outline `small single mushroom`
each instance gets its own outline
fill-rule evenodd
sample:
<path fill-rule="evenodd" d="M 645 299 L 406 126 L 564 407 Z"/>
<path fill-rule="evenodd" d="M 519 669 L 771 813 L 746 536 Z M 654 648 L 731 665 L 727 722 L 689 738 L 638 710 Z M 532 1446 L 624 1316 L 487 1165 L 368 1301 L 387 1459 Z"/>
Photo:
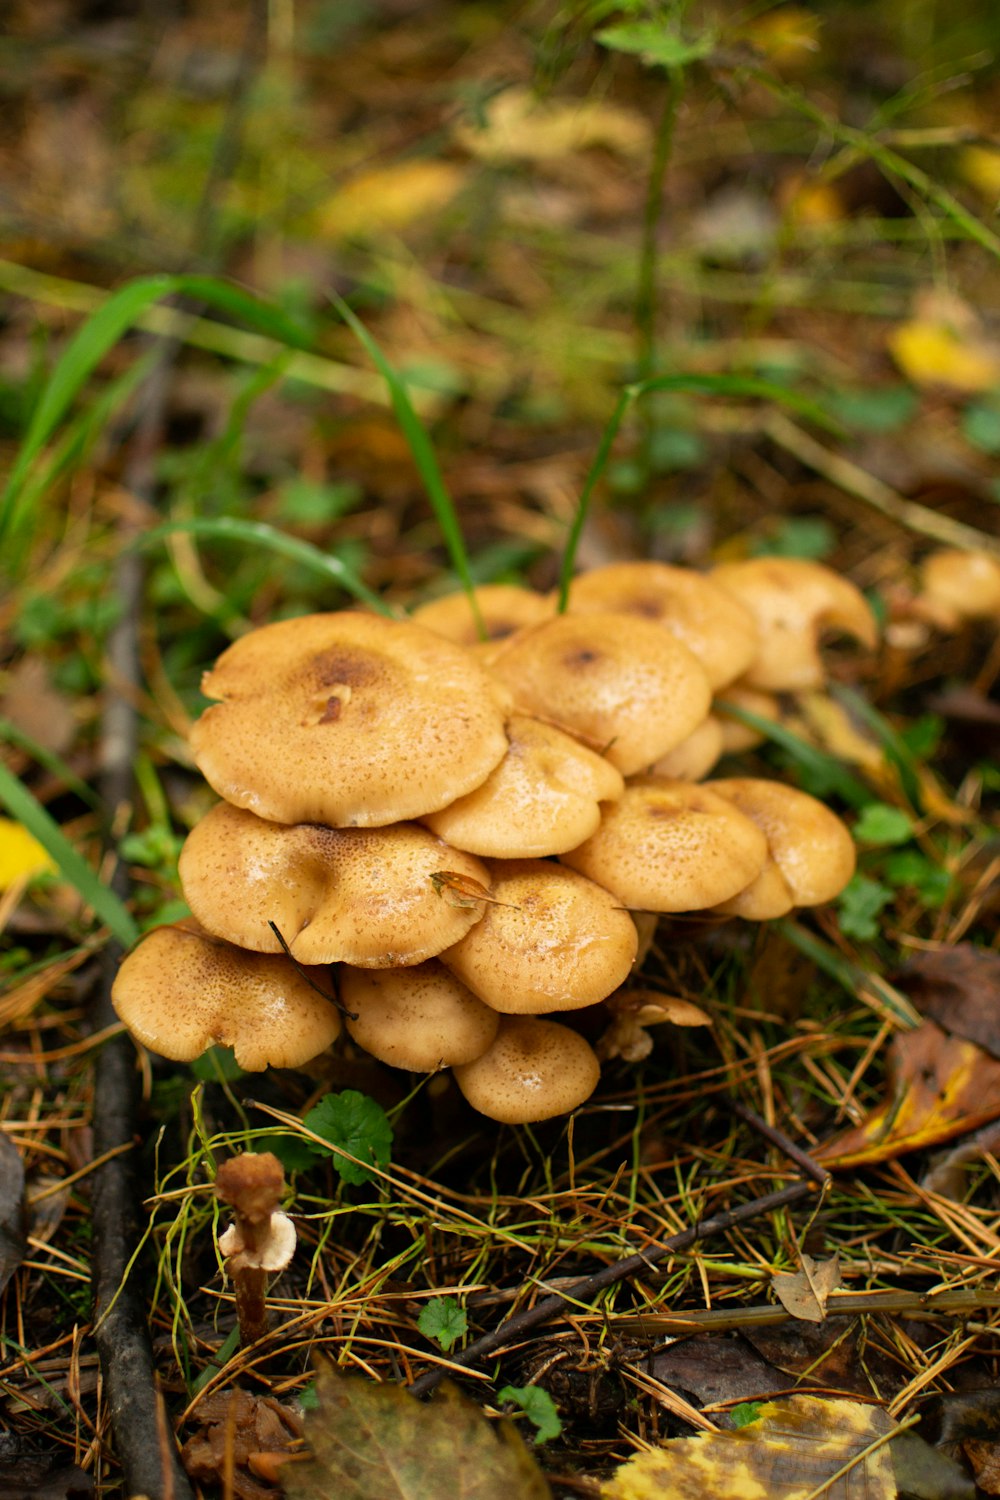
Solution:
<path fill-rule="evenodd" d="M 350 1014 L 346 1022 L 347 1031 L 364 1050 L 387 1065 L 416 1072 L 434 1072 L 443 1067 L 470 1062 L 484 1053 L 495 1038 L 499 1022 L 498 1013 L 478 998 L 436 959 L 415 966 L 395 969 L 358 969 L 345 965 L 339 971 L 341 1000 Z"/>
<path fill-rule="evenodd" d="M 653 1049 L 653 1039 L 649 1033 L 648 1027 L 667 1023 L 681 1027 L 712 1026 L 712 1017 L 688 1000 L 647 989 L 622 989 L 605 1001 L 610 1023 L 596 1043 L 596 1052 L 601 1063 L 619 1057 L 628 1062 L 638 1062 L 649 1056 Z"/>
<path fill-rule="evenodd" d="M 271 1067 L 299 1067 L 327 1049 L 340 1033 L 340 1017 L 333 1003 L 319 991 L 330 988 L 328 969 L 298 969 L 287 957 L 246 952 L 199 930 L 192 924 L 159 927 L 147 934 L 122 962 L 110 993 L 116 1012 L 138 1042 L 160 1055 L 179 1061 L 192 1061 L 212 1045 L 232 1046 L 238 1066 L 250 1072 Z"/>
<path fill-rule="evenodd" d="M 877 625 L 873 612 L 861 592 L 848 579 L 822 564 L 797 558 L 761 557 L 715 566 L 710 575 L 715 582 L 742 602 L 752 612 L 761 638 L 755 661 L 741 677 L 742 684 L 775 692 L 796 692 L 821 687 L 827 678 L 818 646 L 822 631 L 841 631 L 872 650 L 877 642 Z"/>
<path fill-rule="evenodd" d="M 520 1124 L 541 1121 L 571 1112 L 587 1100 L 599 1081 L 600 1064 L 593 1050 L 583 1037 L 562 1024 L 533 1016 L 503 1016 L 494 1043 L 479 1059 L 453 1069 L 457 1085 L 469 1104 L 480 1113 L 501 1123 Z"/>
<path fill-rule="evenodd" d="M 553 726 L 522 715 L 512 715 L 507 726 L 509 752 L 481 786 L 441 811 L 427 816 L 421 821 L 455 847 L 481 856 L 501 858 L 541 858 L 574 848 L 594 831 L 600 822 L 600 803 L 620 797 L 624 784 L 621 774 L 605 759 Z"/>
<path fill-rule="evenodd" d="M 636 561 L 613 564 L 591 570 L 572 581 L 568 605 L 570 613 L 614 612 L 658 623 L 680 641 L 700 662 L 713 689 L 717 689 L 739 677 L 754 661 L 758 645 L 757 627 L 749 609 L 707 577 L 692 570 L 655 561 Z"/>
<path fill-rule="evenodd" d="M 492 900 L 483 918 L 462 940 L 441 954 L 441 961 L 490 1007 L 507 1014 L 533 1014 L 580 1009 L 598 1002 L 618 987 L 631 972 L 638 945 L 636 926 L 607 891 L 574 871 L 538 859 L 489 862 Z"/>
<path fill-rule="evenodd" d="M 929 611 L 943 628 L 954 628 L 964 620 L 1000 618 L 1000 559 L 987 553 L 948 548 L 935 551 L 926 558 L 920 567 L 921 585 L 920 603 L 930 607 Z"/>
<path fill-rule="evenodd" d="M 562 856 L 562 861 L 612 892 L 625 906 L 645 911 L 682 912 L 705 910 L 736 894 L 761 872 L 769 851 L 764 833 L 731 803 L 703 785 L 653 776 L 633 778 L 619 801 L 606 807 L 599 830 L 578 849 Z"/>
<path fill-rule="evenodd" d="M 266 1335 L 269 1326 L 265 1298 L 268 1273 L 283 1271 L 293 1257 L 297 1239 L 293 1221 L 277 1209 L 285 1187 L 284 1168 L 272 1153 L 245 1152 L 221 1162 L 215 1179 L 215 1196 L 234 1210 L 234 1222 L 218 1237 L 219 1252 L 225 1257 L 227 1274 L 233 1278 L 241 1343 L 246 1347 Z"/>
<path fill-rule="evenodd" d="M 473 591 L 485 629 L 487 641 L 503 640 L 523 627 L 533 625 L 553 615 L 556 606 L 551 598 L 520 586 L 503 584 L 477 586 Z M 468 647 L 477 646 L 481 640 L 467 594 L 462 591 L 448 594 L 414 609 L 411 617 L 413 621 L 458 644 Z"/>
<path fill-rule="evenodd" d="M 711 713 L 694 731 L 664 756 L 660 757 L 650 769 L 652 774 L 693 782 L 702 780 L 714 767 L 723 754 L 724 733 L 720 719 Z"/>
<path fill-rule="evenodd" d="M 276 926 L 293 957 L 307 965 L 344 961 L 360 967 L 391 967 L 422 962 L 459 940 L 480 917 L 483 903 L 471 899 L 460 905 L 442 898 L 433 878 L 445 870 L 473 884 L 467 888 L 486 894 L 487 870 L 475 857 L 450 847 L 421 825 L 405 822 L 385 828 L 332 829 L 316 823 L 293 825 L 270 822 L 223 802 L 216 805 L 193 829 L 180 853 L 179 870 L 183 892 L 196 918 L 209 931 L 237 945 L 263 953 L 281 951 L 281 944 L 270 923 Z"/>
<path fill-rule="evenodd" d="M 707 716 L 712 695 L 704 671 L 691 652 L 655 623 L 621 614 L 596 613 L 584 615 L 563 615 L 522 632 L 501 644 L 490 661 L 490 673 L 506 686 L 521 712 L 552 722 L 602 753 L 625 777 L 644 768 L 678 744 Z"/>
<path fill-rule="evenodd" d="M 213 788 L 229 802 L 275 822 L 294 824 L 314 821 L 334 826 L 382 826 L 437 810 L 480 785 L 507 751 L 504 725 L 510 699 L 467 651 L 418 625 L 360 613 L 343 612 L 299 617 L 267 625 L 236 641 L 203 678 L 204 695 L 218 700 L 193 726 L 190 742 L 195 761 Z"/>
<path fill-rule="evenodd" d="M 852 877 L 857 863 L 854 842 L 845 824 L 817 799 L 789 785 L 758 778 L 723 778 L 705 784 L 707 789 L 728 800 L 764 832 L 770 855 L 762 871 L 742 891 L 715 906 L 718 913 L 754 920 L 768 920 L 787 914 L 793 907 L 823 904 L 837 896 Z"/>

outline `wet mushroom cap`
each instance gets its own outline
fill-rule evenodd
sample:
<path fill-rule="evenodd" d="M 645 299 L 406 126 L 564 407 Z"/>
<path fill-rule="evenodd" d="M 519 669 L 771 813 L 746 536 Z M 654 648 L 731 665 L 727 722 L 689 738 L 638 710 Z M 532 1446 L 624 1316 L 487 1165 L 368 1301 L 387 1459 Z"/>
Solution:
<path fill-rule="evenodd" d="M 504 639 L 523 627 L 533 625 L 553 615 L 555 607 L 552 599 L 531 590 L 514 585 L 493 584 L 477 587 L 473 592 L 486 632 L 485 639 L 493 641 Z M 414 609 L 411 617 L 413 621 L 456 643 L 469 647 L 478 645 L 481 639 L 468 597 L 465 592 L 454 592 Z"/>
<path fill-rule="evenodd" d="M 521 715 L 512 715 L 507 727 L 509 751 L 483 785 L 441 811 L 421 820 L 434 832 L 456 847 L 483 856 L 499 858 L 540 858 L 573 849 L 596 829 L 600 820 L 600 803 L 617 798 L 625 787 L 620 773 L 605 759 L 549 724 Z"/>
<path fill-rule="evenodd" d="M 630 781 L 621 799 L 605 808 L 599 830 L 578 849 L 562 856 L 561 861 L 607 888 L 628 908 L 669 913 L 705 910 L 734 895 L 759 874 L 769 854 L 764 833 L 732 803 L 700 784 L 647 775 Z"/>
<path fill-rule="evenodd" d="M 507 750 L 504 722 L 510 701 L 468 652 L 419 625 L 366 614 L 345 612 L 304 616 L 265 626 L 238 640 L 203 677 L 202 691 L 217 700 L 193 726 L 190 744 L 198 767 L 221 797 L 266 819 L 286 823 L 320 822 L 333 826 L 381 826 L 435 811 L 480 785 Z"/>
<path fill-rule="evenodd" d="M 707 715 L 712 697 L 706 675 L 694 656 L 659 625 L 622 614 L 596 613 L 584 615 L 563 615 L 520 633 L 501 645 L 490 661 L 490 673 L 508 688 L 521 712 L 548 720 L 602 754 L 625 776 L 643 769 L 684 739 Z"/>
<path fill-rule="evenodd" d="M 340 1016 L 331 1001 L 323 998 L 331 989 L 329 970 L 321 968 L 299 970 L 286 956 L 251 953 L 184 926 L 166 926 L 152 930 L 123 960 L 111 990 L 114 1009 L 137 1041 L 158 1054 L 179 1061 L 192 1061 L 212 1045 L 232 1046 L 238 1066 L 248 1071 L 301 1066 L 329 1047 L 340 1033 Z"/>
<path fill-rule="evenodd" d="M 925 559 L 920 569 L 923 591 L 935 606 L 959 620 L 995 617 L 1000 617 L 1000 559 L 987 553 L 947 548 L 937 550 Z"/>
<path fill-rule="evenodd" d="M 436 959 L 409 968 L 377 970 L 340 967 L 339 976 L 342 1004 L 356 1017 L 345 1020 L 349 1035 L 372 1056 L 390 1066 L 423 1073 L 473 1061 L 487 1050 L 495 1038 L 499 1022 L 498 1012 L 488 1007 Z"/>
<path fill-rule="evenodd" d="M 596 1054 L 583 1037 L 561 1024 L 533 1016 L 503 1016 L 494 1043 L 478 1060 L 454 1068 L 456 1083 L 469 1104 L 480 1113 L 498 1122 L 514 1124 L 537 1122 L 567 1113 L 584 1103 L 599 1082 L 600 1066 Z"/>
<path fill-rule="evenodd" d="M 677 746 L 659 759 L 650 769 L 651 774 L 687 781 L 699 781 L 711 771 L 723 754 L 724 733 L 720 719 L 711 713 L 698 727 Z"/>
<path fill-rule="evenodd" d="M 712 716 L 718 719 L 722 733 L 722 754 L 737 754 L 763 743 L 765 737 L 763 733 L 738 719 L 727 711 L 729 707 L 745 710 L 761 718 L 776 722 L 780 720 L 781 713 L 779 701 L 774 694 L 750 687 L 741 681 L 729 685 L 720 695 L 719 701 L 714 703 Z"/>
<path fill-rule="evenodd" d="M 617 612 L 653 622 L 665 628 L 699 660 L 714 690 L 740 676 L 754 661 L 758 645 L 757 628 L 752 614 L 745 606 L 710 579 L 692 570 L 653 561 L 616 563 L 591 570 L 572 581 L 568 607 L 570 613 Z"/>
<path fill-rule="evenodd" d="M 756 658 L 740 680 L 748 686 L 773 691 L 802 691 L 822 686 L 827 677 L 818 646 L 820 634 L 825 630 L 845 632 L 870 649 L 877 643 L 877 625 L 871 609 L 861 592 L 848 579 L 819 563 L 796 558 L 763 557 L 715 566 L 710 576 L 721 587 L 735 595 L 753 614 L 761 638 Z"/>
<path fill-rule="evenodd" d="M 634 922 L 607 891 L 576 872 L 542 860 L 490 861 L 491 900 L 482 919 L 463 939 L 441 955 L 441 961 L 490 1007 L 508 1014 L 534 1014 L 578 1009 L 598 1002 L 619 986 L 630 973 L 639 943 Z"/>
<path fill-rule="evenodd" d="M 270 822 L 222 801 L 193 828 L 181 851 L 179 870 L 183 893 L 196 918 L 209 931 L 237 945 L 265 953 L 281 952 L 281 943 L 269 925 L 273 921 L 295 959 L 308 965 L 344 961 L 360 967 L 390 967 L 422 962 L 459 940 L 480 917 L 483 904 L 470 897 L 462 902 L 450 898 L 437 877 L 448 873 L 469 891 L 486 895 L 487 869 L 473 856 L 452 848 L 419 824 L 401 823 L 385 828 L 334 829 L 315 823 L 292 825 Z"/>
<path fill-rule="evenodd" d="M 723 778 L 705 784 L 707 789 L 728 800 L 761 829 L 768 841 L 769 857 L 762 872 L 745 889 L 716 907 L 724 914 L 742 916 L 752 920 L 767 920 L 784 914 L 794 906 L 813 906 L 830 901 L 844 889 L 856 869 L 856 851 L 852 835 L 839 817 L 812 796 L 784 784 L 758 778 Z M 781 907 L 780 885 L 787 891 L 787 904 Z"/>

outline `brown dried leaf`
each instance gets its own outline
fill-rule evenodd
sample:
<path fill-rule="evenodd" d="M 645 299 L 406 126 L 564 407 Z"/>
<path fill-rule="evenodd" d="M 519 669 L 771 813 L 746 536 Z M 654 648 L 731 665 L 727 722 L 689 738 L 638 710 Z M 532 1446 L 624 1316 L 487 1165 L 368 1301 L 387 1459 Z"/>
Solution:
<path fill-rule="evenodd" d="M 5 1134 L 0 1134 L 0 1291 L 4 1288 L 23 1260 L 26 1247 L 24 1224 L 24 1169 L 18 1150 Z"/>
<path fill-rule="evenodd" d="M 879 1408 L 845 1400 L 826 1401 L 811 1397 L 794 1397 L 763 1406 L 758 1420 L 743 1428 L 694 1438 L 669 1440 L 661 1449 L 642 1452 L 620 1467 L 610 1482 L 601 1488 L 601 1500 L 704 1500 L 707 1496 L 765 1497 L 769 1500 L 803 1500 L 872 1444 L 893 1430 L 893 1423 Z M 894 1500 L 897 1490 L 887 1443 L 882 1445 L 822 1491 L 829 1500 L 846 1500 L 862 1494 L 866 1500 Z"/>
<path fill-rule="evenodd" d="M 302 1424 L 296 1414 L 273 1398 L 257 1396 L 238 1389 L 213 1393 L 201 1402 L 195 1414 L 200 1427 L 185 1443 L 181 1452 L 183 1466 L 191 1478 L 201 1483 L 221 1484 L 230 1464 L 232 1468 L 231 1490 L 237 1500 L 270 1500 L 275 1494 L 274 1488 L 256 1476 L 262 1468 L 267 1472 L 268 1465 L 260 1462 L 262 1455 L 287 1457 L 298 1444 Z"/>
<path fill-rule="evenodd" d="M 793 1317 L 812 1322 L 820 1322 L 825 1318 L 828 1295 L 842 1285 L 839 1255 L 820 1263 L 803 1254 L 800 1271 L 774 1275 L 771 1288 L 782 1305 Z"/>
<path fill-rule="evenodd" d="M 996 1058 L 1000 1058 L 1000 954 L 967 942 L 948 947 L 918 953 L 891 977 L 891 982 L 909 996 L 918 1011 L 948 1032 L 975 1043 Z"/>
<path fill-rule="evenodd" d="M 975 1129 L 1000 1116 L 1000 1063 L 974 1044 L 957 1037 L 948 1037 L 936 1024 L 929 1022 L 912 1031 L 895 1034 L 887 1050 L 888 1096 L 885 1102 L 858 1126 L 825 1143 L 812 1154 L 835 1170 L 888 1159 L 913 1151 L 923 1149 Z"/>
<path fill-rule="evenodd" d="M 477 1406 L 453 1387 L 444 1384 L 429 1405 L 422 1405 L 400 1386 L 376 1384 L 363 1378 L 346 1376 L 333 1366 L 324 1366 L 317 1379 L 319 1410 L 308 1419 L 306 1437 L 314 1455 L 311 1462 L 290 1466 L 284 1485 L 290 1500 L 368 1500 L 427 1500 L 431 1496 L 462 1500 L 552 1500 L 548 1483 L 511 1423 L 489 1424 Z"/>

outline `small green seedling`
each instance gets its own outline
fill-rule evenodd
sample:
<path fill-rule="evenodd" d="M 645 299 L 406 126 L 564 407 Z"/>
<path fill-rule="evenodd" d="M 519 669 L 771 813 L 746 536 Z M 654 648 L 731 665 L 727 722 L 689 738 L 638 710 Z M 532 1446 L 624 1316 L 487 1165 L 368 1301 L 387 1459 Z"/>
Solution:
<path fill-rule="evenodd" d="M 511 1403 L 519 1407 L 536 1428 L 535 1444 L 547 1442 L 561 1435 L 562 1425 L 555 1402 L 547 1391 L 535 1384 L 522 1387 L 505 1386 L 498 1394 L 498 1401 Z"/>
<path fill-rule="evenodd" d="M 424 1336 L 435 1341 L 447 1353 L 467 1333 L 467 1315 L 456 1299 L 450 1296 L 435 1298 L 426 1304 L 419 1315 L 417 1326 Z"/>

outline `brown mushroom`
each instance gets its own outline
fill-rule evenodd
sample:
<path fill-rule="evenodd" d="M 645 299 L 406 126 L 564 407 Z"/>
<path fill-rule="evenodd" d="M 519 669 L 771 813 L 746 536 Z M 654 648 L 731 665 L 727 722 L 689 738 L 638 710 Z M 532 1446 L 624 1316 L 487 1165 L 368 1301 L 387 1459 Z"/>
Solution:
<path fill-rule="evenodd" d="M 618 798 L 625 786 L 620 773 L 605 759 L 553 726 L 522 715 L 513 715 L 507 724 L 509 751 L 482 786 L 439 812 L 428 815 L 421 821 L 453 846 L 481 856 L 504 858 L 539 858 L 560 853 L 577 846 L 597 828 L 600 818 L 600 803 Z"/>
<path fill-rule="evenodd" d="M 630 973 L 639 942 L 634 924 L 607 891 L 574 871 L 540 860 L 489 861 L 492 899 L 482 920 L 462 940 L 441 954 L 441 961 L 490 1007 L 508 1014 L 541 1013 L 577 1009 L 596 1003 L 617 988 Z"/>
<path fill-rule="evenodd" d="M 692 570 L 655 561 L 621 562 L 594 569 L 572 580 L 568 606 L 571 613 L 614 612 L 661 624 L 699 660 L 713 689 L 720 688 L 745 672 L 754 660 L 758 645 L 756 624 L 750 610 L 708 578 Z"/>
<path fill-rule="evenodd" d="M 516 585 L 493 584 L 478 586 L 473 592 L 486 632 L 485 639 L 493 641 L 504 639 L 523 627 L 535 624 L 553 615 L 555 607 L 553 599 Z M 480 637 L 468 597 L 465 592 L 454 592 L 420 606 L 412 614 L 413 621 L 454 642 L 469 647 L 479 645 Z"/>
<path fill-rule="evenodd" d="M 720 696 L 720 700 L 713 704 L 713 716 L 719 720 L 722 736 L 722 754 L 736 754 L 755 747 L 763 742 L 765 737 L 760 731 L 748 725 L 729 713 L 729 708 L 744 709 L 762 718 L 774 721 L 780 720 L 780 705 L 774 694 L 750 687 L 743 682 L 738 682 L 729 685 Z"/>
<path fill-rule="evenodd" d="M 352 1038 L 372 1056 L 391 1066 L 417 1072 L 433 1072 L 443 1067 L 470 1062 L 484 1053 L 493 1042 L 499 1023 L 498 1013 L 484 1003 L 436 959 L 412 967 L 375 970 L 342 966 L 339 972 L 341 1000 L 350 1014 L 345 1024 Z"/>
<path fill-rule="evenodd" d="M 739 600 L 752 612 L 761 638 L 756 658 L 740 680 L 748 686 L 773 691 L 801 691 L 822 686 L 827 677 L 819 650 L 819 638 L 824 629 L 846 633 L 871 650 L 877 642 L 877 625 L 871 609 L 861 592 L 845 577 L 820 563 L 796 558 L 763 557 L 715 566 L 710 577 Z"/>
<path fill-rule="evenodd" d="M 466 1100 L 478 1112 L 494 1120 L 513 1124 L 537 1122 L 573 1111 L 587 1100 L 599 1081 L 600 1063 L 586 1039 L 562 1024 L 532 1016 L 503 1016 L 493 1045 L 477 1060 L 454 1068 L 455 1079 Z"/>
<path fill-rule="evenodd" d="M 943 627 L 952 628 L 963 620 L 1000 618 L 1000 559 L 986 553 L 948 548 L 935 551 L 925 559 L 920 569 L 922 588 L 921 603 L 929 604 Z"/>
<path fill-rule="evenodd" d="M 222 700 L 204 712 L 191 731 L 191 749 L 201 772 L 225 800 L 273 821 L 293 824 L 314 821 L 336 826 L 382 826 L 435 811 L 480 785 L 507 751 L 504 722 L 510 701 L 468 652 L 419 625 L 358 613 L 336 613 L 293 618 L 255 630 L 232 645 L 202 680 L 205 695 Z"/>
<path fill-rule="evenodd" d="M 716 906 L 719 913 L 766 921 L 785 914 L 794 907 L 823 904 L 837 896 L 854 874 L 857 856 L 852 836 L 843 822 L 817 799 L 789 785 L 758 778 L 725 778 L 706 783 L 707 789 L 728 800 L 758 826 L 766 836 L 770 856 L 763 869 L 746 888 Z"/>
<path fill-rule="evenodd" d="M 625 776 L 644 768 L 678 744 L 708 715 L 711 697 L 706 675 L 695 657 L 658 624 L 624 615 L 599 613 L 584 615 L 563 615 L 515 635 L 497 650 L 489 670 L 511 692 L 520 711 L 552 722 L 602 753 Z"/>
<path fill-rule="evenodd" d="M 711 771 L 723 754 L 724 733 L 720 719 L 711 713 L 695 730 L 669 752 L 657 760 L 650 769 L 652 774 L 685 781 L 699 781 Z"/>
<path fill-rule="evenodd" d="M 475 857 L 450 847 L 420 825 L 404 822 L 385 828 L 332 829 L 316 823 L 293 825 L 270 822 L 224 802 L 216 805 L 193 829 L 180 852 L 179 869 L 183 892 L 196 918 L 210 932 L 240 946 L 264 953 L 281 951 L 282 944 L 269 924 L 274 923 L 293 956 L 307 965 L 343 961 L 362 967 L 391 967 L 422 962 L 459 940 L 480 917 L 483 903 L 470 898 L 462 903 L 446 900 L 435 877 L 447 872 L 468 883 L 465 889 L 486 895 L 487 870 Z"/>
<path fill-rule="evenodd" d="M 328 969 L 299 969 L 284 955 L 250 953 L 197 930 L 192 924 L 159 927 L 144 937 L 122 962 L 110 993 L 115 1010 L 136 1040 L 156 1053 L 175 1060 L 191 1061 L 213 1045 L 232 1046 L 238 1066 L 248 1071 L 301 1066 L 330 1046 L 340 1032 L 340 1018 L 333 1004 L 320 991 L 331 987 Z"/>
<path fill-rule="evenodd" d="M 647 911 L 688 912 L 714 907 L 748 885 L 763 868 L 768 854 L 767 840 L 759 828 L 730 802 L 703 785 L 647 775 L 630 781 L 621 799 L 605 809 L 599 830 L 578 849 L 562 856 L 562 861 L 612 892 L 625 906 Z"/>

